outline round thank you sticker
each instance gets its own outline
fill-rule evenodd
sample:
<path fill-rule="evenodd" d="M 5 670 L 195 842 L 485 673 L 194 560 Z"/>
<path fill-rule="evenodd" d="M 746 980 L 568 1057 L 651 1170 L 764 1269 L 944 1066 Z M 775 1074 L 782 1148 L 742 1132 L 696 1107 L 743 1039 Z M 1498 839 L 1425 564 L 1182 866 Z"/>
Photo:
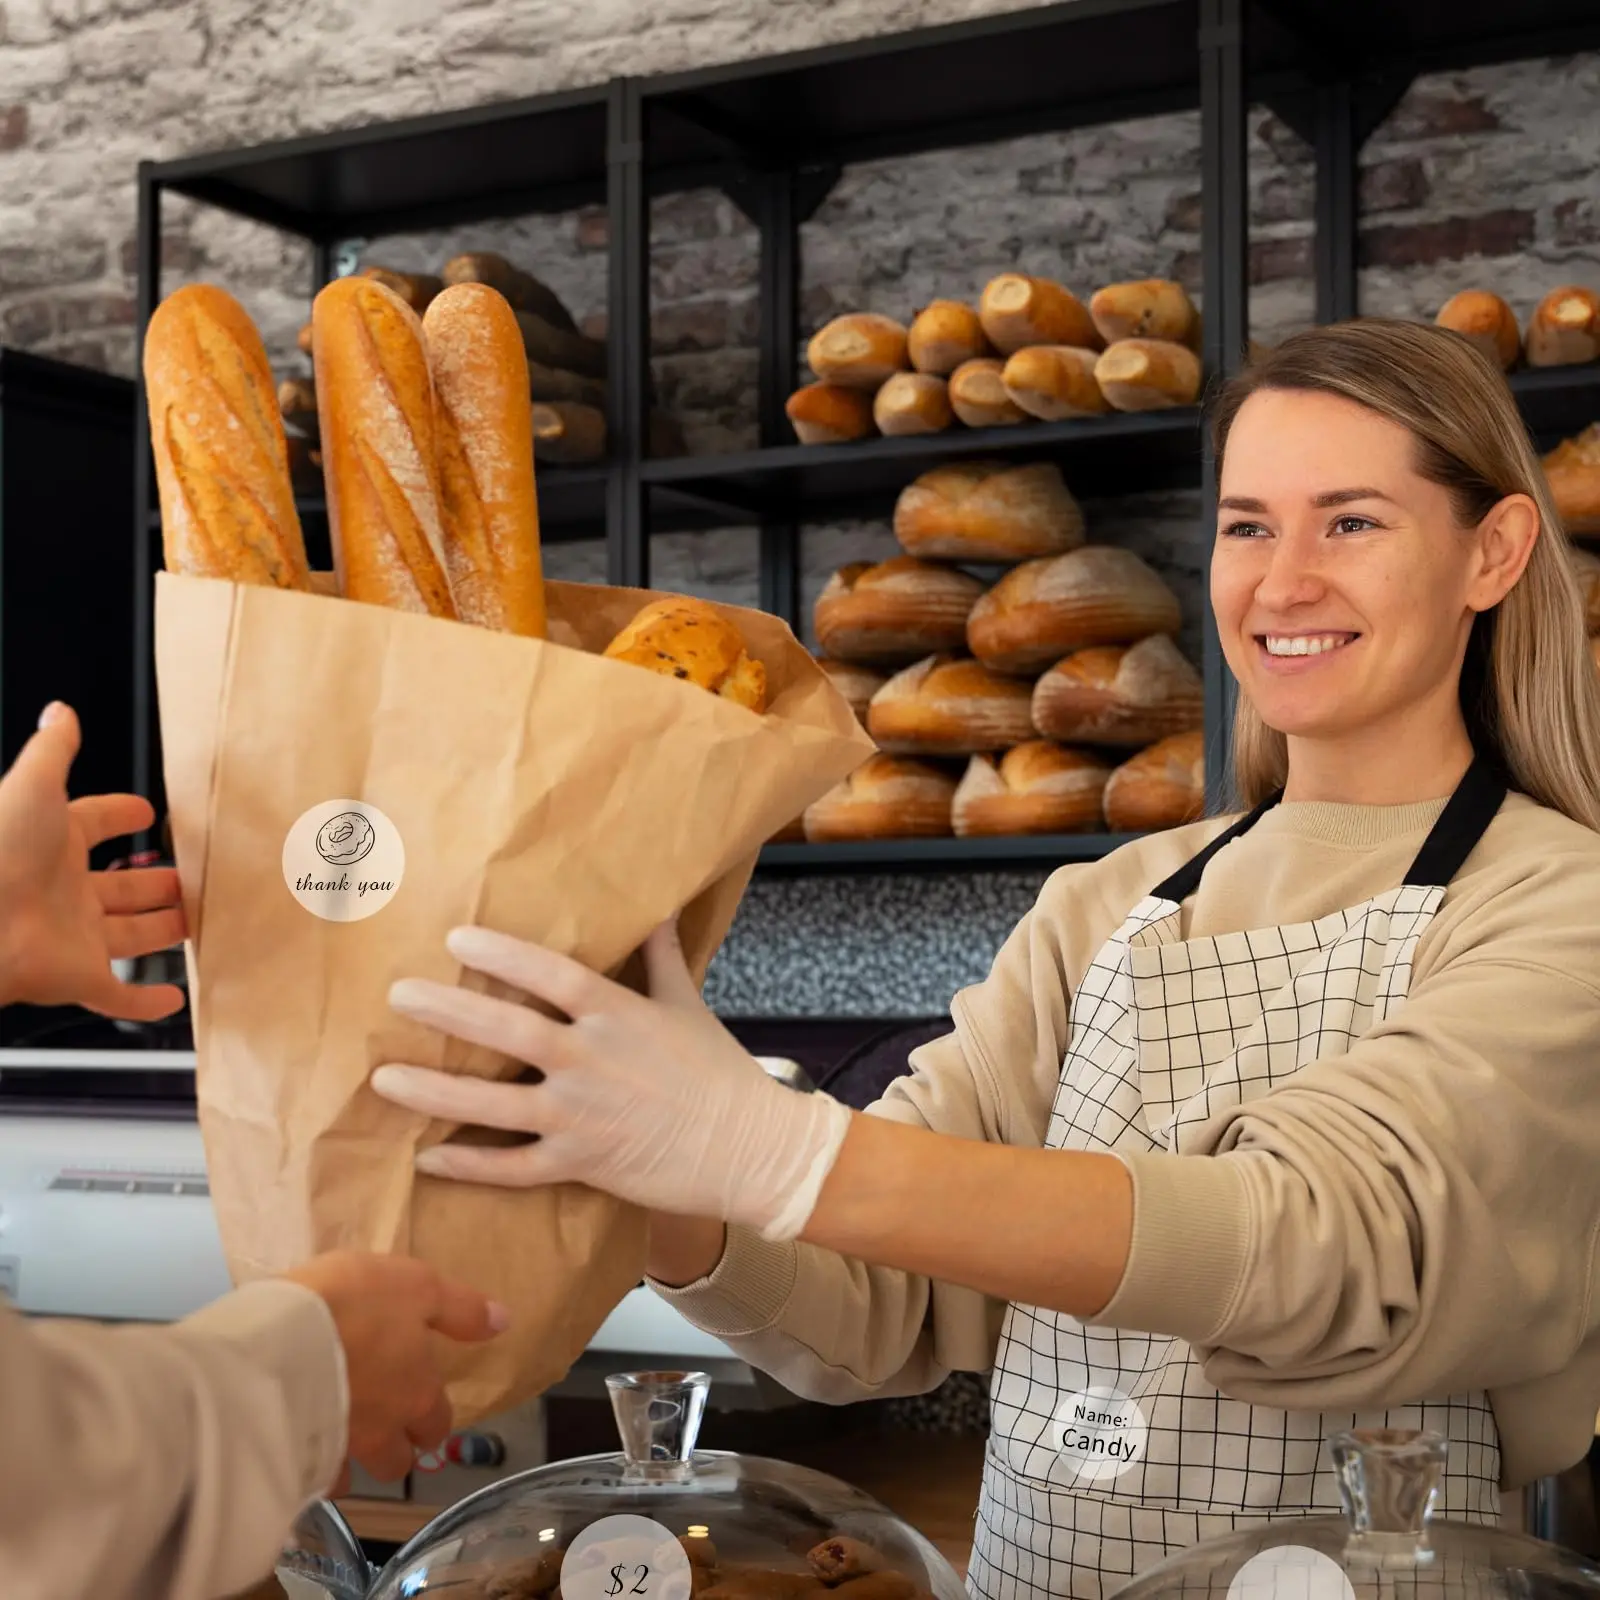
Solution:
<path fill-rule="evenodd" d="M 1118 1478 L 1145 1459 L 1149 1424 L 1136 1400 L 1110 1386 L 1096 1386 L 1071 1394 L 1057 1407 L 1053 1420 L 1057 1458 L 1069 1477 L 1079 1482 L 1106 1482 Z"/>
<path fill-rule="evenodd" d="M 288 831 L 281 856 L 286 886 L 304 908 L 325 921 L 346 922 L 364 919 L 385 907 L 399 889 L 405 870 L 405 850 L 399 831 L 383 811 L 366 802 L 334 798 L 304 811 Z"/>
<path fill-rule="evenodd" d="M 664 1525 L 639 1515 L 622 1514 L 605 1517 L 586 1528 L 574 1539 L 562 1562 L 559 1585 L 563 1600 L 691 1600 L 692 1578 L 690 1559 L 677 1538 Z"/>
<path fill-rule="evenodd" d="M 1306 1546 L 1288 1545 L 1265 1551 L 1244 1563 L 1228 1586 L 1227 1600 L 1355 1600 L 1354 1589 L 1340 1564 L 1326 1554 Z"/>

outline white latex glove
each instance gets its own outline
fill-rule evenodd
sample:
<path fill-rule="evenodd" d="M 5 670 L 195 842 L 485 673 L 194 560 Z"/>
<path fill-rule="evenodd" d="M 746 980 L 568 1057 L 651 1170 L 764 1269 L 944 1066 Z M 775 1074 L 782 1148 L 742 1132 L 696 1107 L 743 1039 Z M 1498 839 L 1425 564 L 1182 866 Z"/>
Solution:
<path fill-rule="evenodd" d="M 418 1155 L 417 1167 L 429 1175 L 518 1188 L 577 1181 L 650 1209 L 742 1224 L 773 1240 L 793 1239 L 804 1228 L 849 1128 L 849 1109 L 826 1095 L 798 1093 L 771 1078 L 707 1009 L 685 963 L 674 922 L 656 929 L 645 946 L 650 995 L 639 995 L 548 949 L 480 928 L 457 928 L 446 941 L 456 960 L 544 1002 L 571 1020 L 557 1020 L 527 1006 L 427 980 L 401 979 L 389 992 L 392 1006 L 407 1017 L 536 1066 L 546 1077 L 541 1084 L 500 1083 L 404 1065 L 381 1066 L 371 1078 L 375 1092 L 420 1114 L 452 1122 L 537 1134 L 538 1142 L 509 1149 L 442 1144 Z"/>

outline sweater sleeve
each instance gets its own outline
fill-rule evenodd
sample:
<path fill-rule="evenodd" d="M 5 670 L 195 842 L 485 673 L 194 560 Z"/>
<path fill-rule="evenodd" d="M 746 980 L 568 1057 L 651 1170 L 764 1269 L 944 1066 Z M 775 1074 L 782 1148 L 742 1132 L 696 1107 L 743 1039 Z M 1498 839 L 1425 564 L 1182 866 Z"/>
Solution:
<path fill-rule="evenodd" d="M 268 1573 L 300 1509 L 332 1484 L 344 1452 L 346 1399 L 343 1357 L 330 1314 L 319 1297 L 293 1283 L 265 1282 L 242 1288 L 182 1324 L 158 1327 L 28 1322 L 10 1312 L 0 1313 L 0 1408 L 6 1435 L 6 1468 L 0 1474 L 0 1536 L 11 1590 L 20 1594 L 94 1594 L 98 1600 L 197 1600 L 242 1590 Z"/>

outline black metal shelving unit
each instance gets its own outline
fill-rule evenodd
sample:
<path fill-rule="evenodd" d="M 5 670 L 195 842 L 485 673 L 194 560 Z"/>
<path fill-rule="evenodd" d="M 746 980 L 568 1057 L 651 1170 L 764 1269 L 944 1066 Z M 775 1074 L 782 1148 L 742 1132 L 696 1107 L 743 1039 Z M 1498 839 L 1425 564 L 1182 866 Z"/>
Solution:
<path fill-rule="evenodd" d="M 1080 494 L 1189 486 L 1210 494 L 1214 468 L 1194 409 L 815 448 L 794 445 L 782 408 L 800 370 L 799 232 L 849 163 L 1183 110 L 1199 112 L 1205 365 L 1213 381 L 1238 369 L 1248 337 L 1247 110 L 1267 104 L 1315 149 L 1317 317 L 1326 322 L 1359 312 L 1357 176 L 1360 148 L 1419 73 L 1600 47 L 1600 4 L 1586 0 L 1273 0 L 1063 0 L 1029 10 L 809 51 L 142 167 L 139 212 L 139 331 L 160 296 L 160 201 L 168 191 L 224 207 L 310 239 L 319 287 L 342 240 L 605 201 L 610 225 L 608 465 L 540 475 L 545 537 L 606 537 L 611 582 L 647 584 L 652 534 L 729 525 L 759 528 L 761 605 L 798 622 L 800 528 L 809 521 L 885 512 L 909 478 L 936 461 L 981 454 L 1056 459 Z M 645 451 L 649 364 L 649 199 L 654 194 L 717 186 L 753 221 L 760 235 L 759 448 L 734 454 L 653 460 Z M 773 872 L 1035 867 L 1101 853 L 1119 841 L 1111 835 L 1037 839 L 889 841 L 859 845 L 768 847 L 762 865 Z M 147 581 L 159 551 L 143 412 L 139 415 L 137 502 L 136 779 L 159 802 Z M 1600 417 L 1600 366 L 1516 374 L 1512 385 L 1541 445 Z M 1208 617 L 1203 640 L 1209 782 L 1220 793 L 1227 768 L 1233 689 Z"/>

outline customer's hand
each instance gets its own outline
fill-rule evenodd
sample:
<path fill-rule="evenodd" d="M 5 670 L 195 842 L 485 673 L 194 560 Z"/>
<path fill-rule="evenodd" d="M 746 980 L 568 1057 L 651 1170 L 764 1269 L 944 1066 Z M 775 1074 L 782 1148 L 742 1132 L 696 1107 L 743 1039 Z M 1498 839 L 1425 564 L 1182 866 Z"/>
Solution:
<path fill-rule="evenodd" d="M 507 1311 L 481 1294 L 441 1278 L 430 1266 L 408 1258 L 341 1252 L 319 1256 L 285 1276 L 319 1294 L 330 1308 L 344 1349 L 349 1387 L 348 1457 L 381 1481 L 396 1481 L 411 1472 L 417 1452 L 433 1448 L 449 1434 L 452 1419 L 434 1347 L 434 1334 L 470 1343 L 487 1341 L 509 1324 Z"/>
<path fill-rule="evenodd" d="M 50 1005 L 79 1005 L 108 1016 L 153 1022 L 181 1008 L 183 992 L 173 985 L 130 986 L 114 976 L 111 961 L 148 954 L 180 943 L 185 935 L 176 871 L 158 868 L 99 873 L 89 870 L 89 851 L 99 843 L 149 827 L 155 815 L 147 800 L 127 794 L 68 799 L 67 781 L 80 745 L 79 723 L 71 708 L 57 704 L 46 709 L 39 728 L 0 781 L 0 1001 Z"/>
<path fill-rule="evenodd" d="M 581 1182 L 654 1210 L 744 1223 L 775 1239 L 795 1237 L 805 1224 L 849 1127 L 850 1112 L 824 1094 L 799 1094 L 770 1078 L 705 1006 L 683 957 L 674 923 L 657 929 L 645 946 L 650 994 L 638 994 L 555 952 L 480 928 L 457 929 L 446 942 L 456 959 L 545 1003 L 570 1021 L 555 1019 L 530 1007 L 431 981 L 405 979 L 391 989 L 391 1002 L 403 1015 L 531 1064 L 545 1075 L 541 1083 L 503 1083 L 409 1067 L 381 1067 L 372 1080 L 378 1093 L 428 1117 L 537 1134 L 537 1142 L 509 1148 L 437 1146 L 418 1156 L 418 1167 L 431 1175 L 512 1186 Z"/>

